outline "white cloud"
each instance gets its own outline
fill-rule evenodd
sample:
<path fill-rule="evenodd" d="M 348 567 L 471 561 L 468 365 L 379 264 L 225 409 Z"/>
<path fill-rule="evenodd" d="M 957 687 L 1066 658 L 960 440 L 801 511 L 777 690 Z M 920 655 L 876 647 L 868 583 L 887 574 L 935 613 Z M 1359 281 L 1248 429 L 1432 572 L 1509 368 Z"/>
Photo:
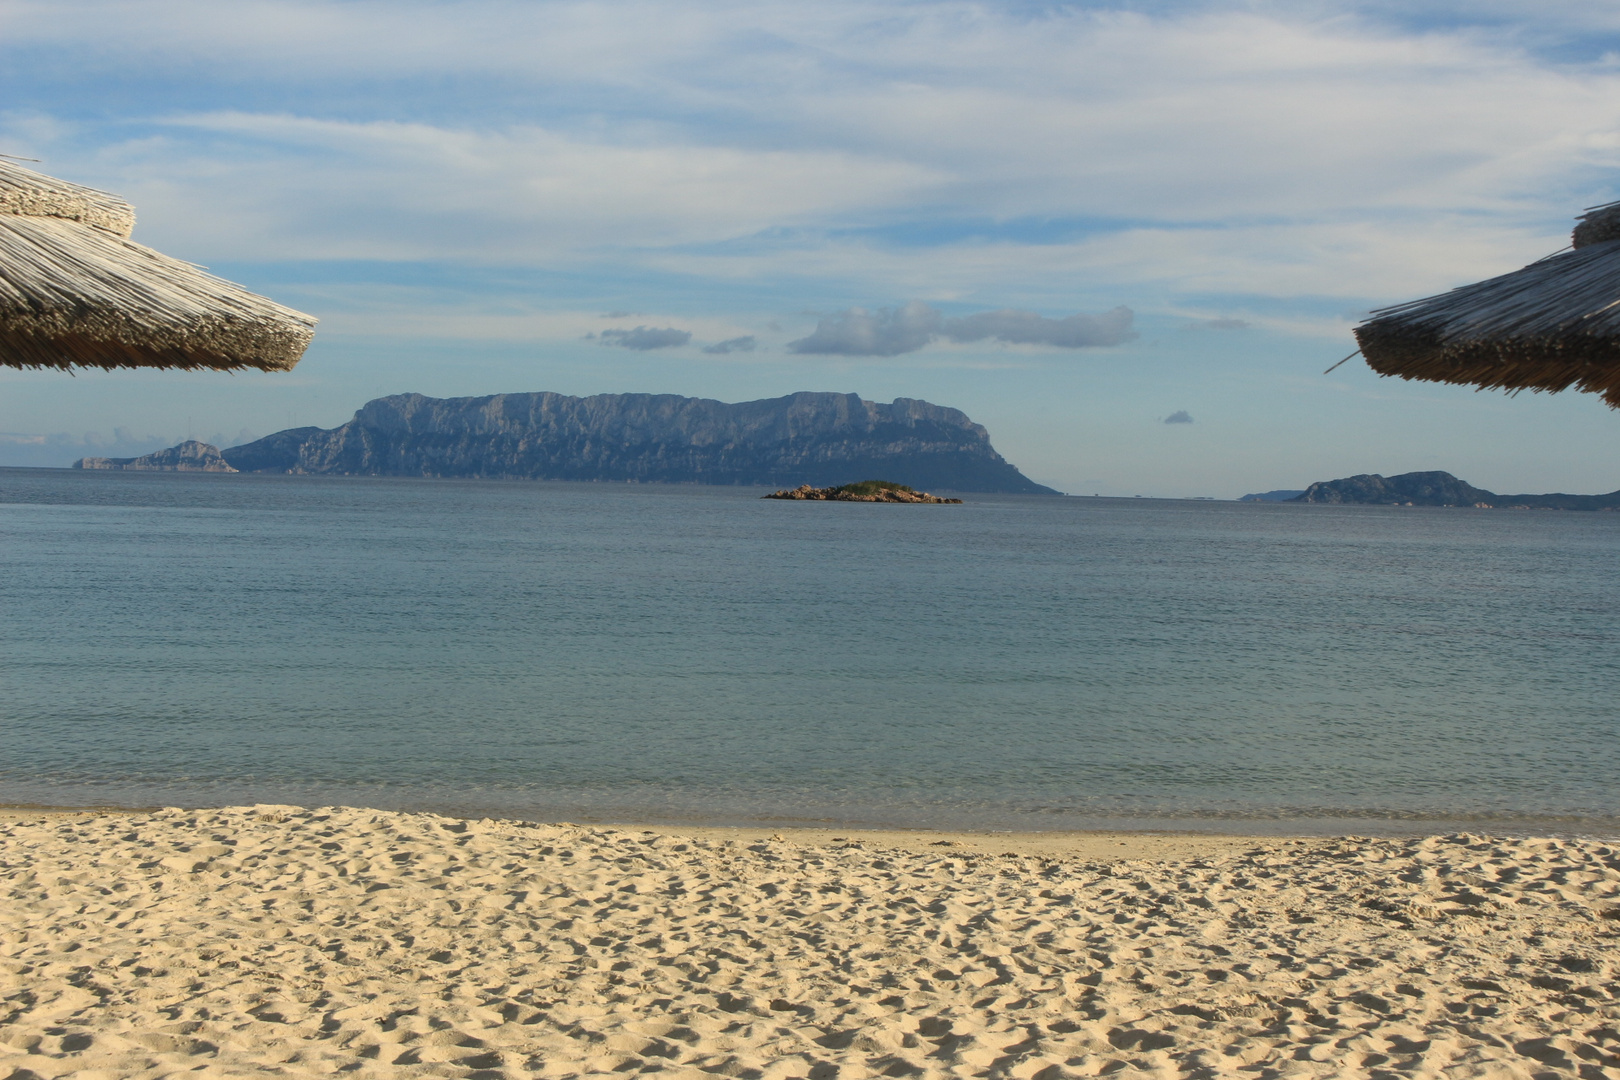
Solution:
<path fill-rule="evenodd" d="M 965 303 L 993 303 L 1005 296 L 1046 307 L 1073 302 L 1106 307 L 1127 298 L 1148 297 L 1162 310 L 1177 310 L 1176 295 L 1250 295 L 1276 302 L 1342 300 L 1341 311 L 1416 297 L 1518 268 L 1567 244 L 1568 233 L 1460 215 L 1437 215 L 1428 220 L 1233 225 L 1186 228 L 1143 226 L 1055 244 L 984 243 L 925 253 L 878 247 L 864 240 L 833 242 L 807 250 L 753 253 L 744 256 L 663 252 L 645 254 L 643 263 L 669 274 L 743 285 L 765 278 L 839 281 L 851 292 L 906 294 Z M 1344 319 L 1301 321 L 1252 313 L 1245 319 L 1257 327 L 1342 337 L 1348 324 Z"/>
<path fill-rule="evenodd" d="M 822 355 L 891 357 L 919 350 L 934 340 L 943 325 L 940 313 L 925 303 L 913 301 L 896 308 L 882 308 L 872 311 L 857 307 L 820 318 L 813 334 L 788 343 L 789 352 Z"/>
<path fill-rule="evenodd" d="M 311 299 L 321 299 L 331 310 L 324 310 L 317 340 L 413 340 L 464 341 L 469 343 L 578 342 L 605 337 L 602 314 L 588 310 L 552 309 L 530 306 L 507 296 L 475 302 L 422 287 L 341 284 L 322 286 L 303 295 L 282 297 L 312 306 Z M 736 323 L 726 318 L 691 318 L 675 312 L 651 312 L 636 317 L 639 324 L 666 326 L 679 320 L 699 340 L 727 341 L 742 336 Z M 633 330 L 634 325 L 607 330 Z"/>
<path fill-rule="evenodd" d="M 1128 307 L 1120 306 L 1099 315 L 1077 314 L 1057 319 L 1047 318 L 1034 312 L 1009 309 L 979 313 L 946 321 L 942 332 L 953 342 L 967 343 L 993 339 L 1004 343 L 1045 345 L 1064 348 L 1077 348 L 1118 345 L 1137 336 L 1131 329 L 1134 314 Z"/>
<path fill-rule="evenodd" d="M 840 151 L 751 151 L 689 144 L 631 145 L 588 141 L 533 126 L 488 133 L 388 121 L 359 123 L 233 113 L 179 117 L 159 127 L 164 134 L 104 150 L 102 170 L 123 173 L 119 192 L 137 203 L 142 240 L 211 252 L 210 258 L 459 260 L 546 263 L 565 255 L 615 248 L 650 248 L 704 242 L 904 203 L 933 179 L 927 170 L 901 162 L 862 158 Z M 255 153 L 219 153 L 214 138 L 254 146 Z M 209 136 L 200 146 L 186 135 Z"/>
<path fill-rule="evenodd" d="M 1620 73 L 1612 62 L 1568 63 L 1525 46 L 1527 39 L 1616 32 L 1620 21 L 1581 5 L 1492 3 L 1488 23 L 1465 25 L 1458 4 L 1163 4 L 1154 15 L 1096 7 L 998 8 L 955 2 L 717 3 L 696 8 L 651 0 L 449 4 L 414 1 L 13 0 L 0 10 L 0 30 L 21 86 L 34 64 L 55 73 L 77 64 L 101 114 L 114 101 L 113 122 L 59 118 L 50 94 L 0 123 L 0 136 L 14 152 L 45 151 L 51 170 L 114 188 L 138 202 L 141 238 L 181 256 L 210 260 L 415 260 L 680 274 L 722 283 L 770 283 L 786 296 L 806 277 L 839 283 L 843 295 L 903 295 L 1049 308 L 1065 294 L 1103 305 L 1190 293 L 1397 300 L 1514 267 L 1557 247 L 1561 220 L 1610 195 L 1620 155 Z M 849 229 L 1026 219 L 1101 223 L 1058 243 L 997 239 L 903 245 L 848 237 Z M 105 89 L 126 83 L 164 87 L 161 110 Z"/>
<path fill-rule="evenodd" d="M 789 352 L 814 355 L 891 357 L 920 350 L 942 335 L 955 343 L 974 343 L 992 339 L 1003 343 L 1075 348 L 1117 345 L 1136 336 L 1131 327 L 1133 312 L 1122 306 L 1099 315 L 1077 314 L 1055 320 L 1030 311 L 1004 309 L 948 319 L 925 302 L 913 301 L 897 308 L 883 308 L 873 311 L 857 307 L 822 317 L 811 335 L 788 343 Z"/>

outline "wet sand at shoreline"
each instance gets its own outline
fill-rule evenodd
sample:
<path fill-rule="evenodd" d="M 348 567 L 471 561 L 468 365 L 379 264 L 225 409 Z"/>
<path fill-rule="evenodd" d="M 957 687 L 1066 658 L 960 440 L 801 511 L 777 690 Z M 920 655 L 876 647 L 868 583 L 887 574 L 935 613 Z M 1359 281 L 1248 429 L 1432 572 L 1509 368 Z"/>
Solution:
<path fill-rule="evenodd" d="M 1257 843 L 1313 843 L 1317 838 L 1237 834 L 1188 830 L 1049 830 L 1045 831 L 917 829 L 807 826 L 725 825 L 617 822 L 563 823 L 575 828 L 652 833 L 715 842 L 756 843 L 775 839 L 813 846 L 856 841 L 870 845 L 914 851 L 944 847 L 960 848 L 963 852 L 1096 859 L 1140 858 L 1181 859 L 1246 849 Z M 66 807 L 0 804 L 0 823 L 67 819 L 106 814 L 141 816 L 159 812 L 157 807 L 136 809 L 107 806 Z M 476 820 L 462 815 L 443 815 L 451 819 Z"/>
<path fill-rule="evenodd" d="M 364 810 L 267 807 L 148 812 L 0 809 L 0 998 L 0 1076 L 569 1076 L 613 1072 L 758 1079 L 975 1076 L 1044 1080 L 1096 1075 L 1186 1077 L 1357 1076 L 1620 1077 L 1620 847 L 1604 841 L 1449 837 L 1301 839 L 1174 833 L 1000 834 L 543 825 Z"/>

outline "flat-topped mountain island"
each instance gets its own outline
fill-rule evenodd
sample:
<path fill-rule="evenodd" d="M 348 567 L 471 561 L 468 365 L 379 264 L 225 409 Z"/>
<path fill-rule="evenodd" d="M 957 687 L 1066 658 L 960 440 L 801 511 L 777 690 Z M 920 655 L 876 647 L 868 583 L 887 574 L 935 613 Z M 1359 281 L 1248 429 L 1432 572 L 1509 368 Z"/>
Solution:
<path fill-rule="evenodd" d="M 616 394 L 576 397 L 547 392 L 441 399 L 408 393 L 372 400 L 340 428 L 294 428 L 216 453 L 228 471 L 320 475 L 516 478 L 564 480 L 832 487 L 880 476 L 914 488 L 1025 494 L 1057 494 L 1026 477 L 992 448 L 987 430 L 956 409 L 904 397 L 883 405 L 852 394 L 801 392 L 784 397 L 732 404 L 676 395 Z M 216 460 L 199 444 L 134 459 L 82 459 L 77 468 L 190 470 L 190 463 Z"/>

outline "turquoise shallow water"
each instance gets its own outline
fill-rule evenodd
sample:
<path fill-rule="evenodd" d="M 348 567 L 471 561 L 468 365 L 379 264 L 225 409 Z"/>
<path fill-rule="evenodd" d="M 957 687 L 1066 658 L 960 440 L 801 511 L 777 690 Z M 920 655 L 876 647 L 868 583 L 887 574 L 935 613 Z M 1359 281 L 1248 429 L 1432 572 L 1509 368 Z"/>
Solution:
<path fill-rule="evenodd" d="M 766 502 L 750 489 L 7 470 L 0 484 L 0 801 L 59 804 L 343 803 L 571 820 L 768 822 L 985 828 L 1161 827 L 1283 831 L 1620 831 L 1620 515 L 981 496 L 954 508 Z"/>

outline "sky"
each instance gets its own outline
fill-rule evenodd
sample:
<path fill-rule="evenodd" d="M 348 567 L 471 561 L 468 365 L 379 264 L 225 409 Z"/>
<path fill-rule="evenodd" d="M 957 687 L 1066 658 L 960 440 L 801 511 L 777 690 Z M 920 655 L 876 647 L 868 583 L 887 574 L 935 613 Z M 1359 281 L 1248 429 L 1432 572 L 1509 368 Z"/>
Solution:
<path fill-rule="evenodd" d="M 0 0 L 0 153 L 40 160 L 30 168 L 121 194 L 137 206 L 136 239 L 320 318 L 315 342 L 292 374 L 0 372 L 0 464 L 67 464 L 83 454 L 135 454 L 193 437 L 228 445 L 295 425 L 337 426 L 377 395 L 657 392 L 742 401 L 808 390 L 919 398 L 965 410 L 1026 475 L 1070 493 L 1225 498 L 1360 473 L 1443 469 L 1498 493 L 1620 489 L 1620 415 L 1591 395 L 1516 395 L 1378 378 L 1358 359 L 1323 374 L 1356 346 L 1350 331 L 1370 310 L 1515 269 L 1565 246 L 1576 213 L 1620 197 L 1620 7 L 1563 0 L 1033 3 L 522 0 Z"/>

